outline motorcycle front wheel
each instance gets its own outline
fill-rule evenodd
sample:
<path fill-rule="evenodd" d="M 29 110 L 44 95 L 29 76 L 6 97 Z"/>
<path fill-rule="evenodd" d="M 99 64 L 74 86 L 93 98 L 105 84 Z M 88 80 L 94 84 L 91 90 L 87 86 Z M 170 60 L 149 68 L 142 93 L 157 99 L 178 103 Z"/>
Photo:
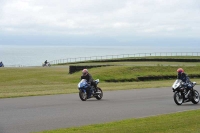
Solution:
<path fill-rule="evenodd" d="M 79 96 L 82 101 L 86 101 L 87 99 L 87 93 L 85 92 L 79 91 Z"/>
<path fill-rule="evenodd" d="M 97 95 L 96 98 L 97 100 L 101 100 L 103 96 L 103 90 L 102 92 L 101 88 L 97 87 L 97 93 L 96 91 Z"/>
<path fill-rule="evenodd" d="M 183 100 L 183 96 L 181 92 L 175 92 L 174 95 L 174 100 L 177 105 L 181 105 L 182 104 L 184 99 Z"/>
<path fill-rule="evenodd" d="M 197 90 L 193 90 L 193 95 L 192 100 L 191 100 L 193 104 L 195 104 L 199 103 L 200 97 L 199 99 L 199 94 Z"/>

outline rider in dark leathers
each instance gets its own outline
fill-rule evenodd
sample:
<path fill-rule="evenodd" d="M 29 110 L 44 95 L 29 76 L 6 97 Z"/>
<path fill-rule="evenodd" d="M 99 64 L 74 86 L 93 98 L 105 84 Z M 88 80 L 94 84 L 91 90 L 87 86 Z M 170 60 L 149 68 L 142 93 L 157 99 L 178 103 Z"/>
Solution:
<path fill-rule="evenodd" d="M 47 59 L 44 63 L 45 63 L 45 67 L 46 66 L 48 62 L 47 63 Z"/>
<path fill-rule="evenodd" d="M 91 87 L 92 86 L 96 87 L 95 88 L 95 91 L 97 91 L 97 85 L 93 79 L 91 75 L 88 71 L 87 69 L 83 69 L 82 72 L 81 80 L 82 79 L 86 79 L 89 85 L 88 90 L 87 88 L 87 93 Z"/>
<path fill-rule="evenodd" d="M 184 82 L 187 89 L 188 92 L 193 86 L 192 83 L 186 73 L 183 72 L 185 71 L 181 68 L 178 68 L 177 71 L 178 75 L 177 73 L 177 78 L 182 80 Z"/>

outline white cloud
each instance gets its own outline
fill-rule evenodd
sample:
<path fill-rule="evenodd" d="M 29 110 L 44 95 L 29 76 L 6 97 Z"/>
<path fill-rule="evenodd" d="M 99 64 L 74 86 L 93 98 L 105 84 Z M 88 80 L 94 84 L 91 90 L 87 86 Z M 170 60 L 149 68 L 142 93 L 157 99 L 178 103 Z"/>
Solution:
<path fill-rule="evenodd" d="M 115 36 L 126 35 L 157 36 L 186 36 L 189 34 L 198 37 L 200 34 L 200 16 L 199 18 L 200 10 L 200 1 L 196 0 L 122 0 L 98 0 L 100 1 L 92 0 L 37 0 L 2 0 L 0 3 L 0 32 L 18 34 L 30 34 L 34 33 L 41 34 L 63 34 L 67 35 L 71 34 L 75 35 L 86 34 L 91 34 Z"/>

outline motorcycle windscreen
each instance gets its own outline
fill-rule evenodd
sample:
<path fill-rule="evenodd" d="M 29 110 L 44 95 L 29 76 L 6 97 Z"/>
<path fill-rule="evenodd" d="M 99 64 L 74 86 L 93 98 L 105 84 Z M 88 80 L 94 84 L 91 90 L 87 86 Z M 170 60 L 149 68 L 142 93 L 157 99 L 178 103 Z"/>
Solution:
<path fill-rule="evenodd" d="M 85 79 L 83 79 L 79 82 L 78 87 L 79 89 L 84 88 L 84 89 L 88 87 L 88 84 Z"/>
<path fill-rule="evenodd" d="M 172 87 L 175 89 L 176 88 L 181 84 L 182 80 L 178 79 L 173 83 Z"/>

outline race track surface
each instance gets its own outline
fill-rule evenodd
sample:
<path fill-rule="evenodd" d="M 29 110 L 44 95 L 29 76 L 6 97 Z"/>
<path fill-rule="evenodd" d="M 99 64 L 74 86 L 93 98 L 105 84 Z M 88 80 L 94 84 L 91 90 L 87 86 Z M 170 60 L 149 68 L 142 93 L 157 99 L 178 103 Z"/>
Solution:
<path fill-rule="evenodd" d="M 176 112 L 196 109 L 200 109 L 200 104 L 195 105 L 190 102 L 189 103 L 185 103 L 180 106 L 176 105 L 173 100 L 173 93 L 170 86 L 165 88 L 139 89 L 130 90 L 110 91 L 104 92 L 104 96 L 102 100 L 91 99 L 83 102 L 79 98 L 78 94 L 68 94 L 60 95 L 42 96 L 28 97 L 16 98 L 0 99 L 0 133 L 24 133 L 41 131 L 46 130 L 50 130 L 60 128 L 65 128 L 74 126 L 78 126 L 91 124 L 108 122 L 130 118 L 146 117 L 149 116 Z M 197 86 L 194 88 L 200 92 L 200 86 Z"/>

